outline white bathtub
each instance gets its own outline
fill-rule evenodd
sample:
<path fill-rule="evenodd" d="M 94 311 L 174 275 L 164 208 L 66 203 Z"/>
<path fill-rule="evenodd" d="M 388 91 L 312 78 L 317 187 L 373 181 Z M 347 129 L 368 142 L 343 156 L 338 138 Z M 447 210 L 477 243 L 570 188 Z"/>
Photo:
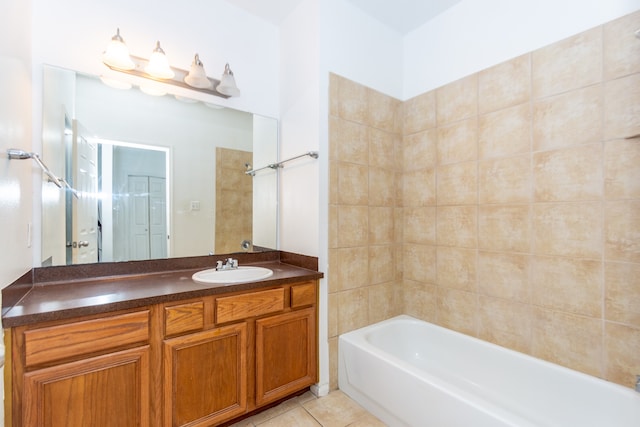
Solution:
<path fill-rule="evenodd" d="M 434 427 L 495 427 L 499 426 L 538 427 L 542 426 L 567 427 L 640 427 L 640 394 L 631 389 L 596 378 L 425 322 L 403 315 L 339 336 L 339 387 L 344 392 L 390 426 Z"/>

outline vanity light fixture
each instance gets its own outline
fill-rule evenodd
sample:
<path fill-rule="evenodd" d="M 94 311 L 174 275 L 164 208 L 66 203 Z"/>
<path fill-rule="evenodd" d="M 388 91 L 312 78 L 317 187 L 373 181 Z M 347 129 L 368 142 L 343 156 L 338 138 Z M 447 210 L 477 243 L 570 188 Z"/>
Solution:
<path fill-rule="evenodd" d="M 227 62 L 221 80 L 214 79 L 207 76 L 202 62 L 198 54 L 195 55 L 189 71 L 180 69 L 170 66 L 165 53 L 158 40 L 149 60 L 130 55 L 118 28 L 102 57 L 103 63 L 112 70 L 169 84 L 180 87 L 205 93 L 224 98 L 228 98 L 241 95 L 233 74 Z"/>

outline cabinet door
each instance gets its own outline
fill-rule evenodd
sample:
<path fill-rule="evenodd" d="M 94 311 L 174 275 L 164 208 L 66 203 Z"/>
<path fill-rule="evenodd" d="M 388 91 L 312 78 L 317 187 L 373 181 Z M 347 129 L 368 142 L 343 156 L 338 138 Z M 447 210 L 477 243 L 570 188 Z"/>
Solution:
<path fill-rule="evenodd" d="M 166 340 L 164 344 L 165 420 L 165 427 L 175 427 L 188 425 L 189 427 L 208 426 L 232 418 L 245 412 L 247 405 L 247 364 L 246 360 L 247 342 L 247 323 L 240 323 Z"/>
<path fill-rule="evenodd" d="M 88 427 L 128 427 L 149 426 L 149 346 L 137 348 L 38 370 L 24 374 L 24 395 L 23 418 L 25 427 Z"/>
<path fill-rule="evenodd" d="M 293 392 L 298 391 L 316 382 L 317 365 L 316 344 L 316 322 L 315 307 L 256 320 L 256 404 L 260 406 L 284 397 Z"/>

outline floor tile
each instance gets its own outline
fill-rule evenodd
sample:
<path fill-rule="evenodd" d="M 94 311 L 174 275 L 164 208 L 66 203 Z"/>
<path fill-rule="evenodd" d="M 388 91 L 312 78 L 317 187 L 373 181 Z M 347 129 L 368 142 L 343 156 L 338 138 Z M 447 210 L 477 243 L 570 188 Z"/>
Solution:
<path fill-rule="evenodd" d="M 258 425 L 286 413 L 291 410 L 301 406 L 296 400 L 298 398 L 294 398 L 286 401 L 276 406 L 259 413 L 247 419 L 252 422 L 256 425 Z"/>
<path fill-rule="evenodd" d="M 344 427 L 364 417 L 367 413 L 363 408 L 340 391 L 334 391 L 326 396 L 307 402 L 303 406 L 314 418 L 318 420 L 323 427 Z"/>
<path fill-rule="evenodd" d="M 385 427 L 385 424 L 372 415 L 341 391 L 337 390 L 330 393 L 326 396 L 317 397 L 310 392 L 292 398 L 274 407 L 232 425 L 231 427 Z"/>
<path fill-rule="evenodd" d="M 230 427 L 255 427 L 255 424 L 248 419 L 246 419 L 241 421 L 240 421 L 231 425 Z"/>
<path fill-rule="evenodd" d="M 385 424 L 374 416 L 368 413 L 367 413 L 356 421 L 348 425 L 348 427 L 386 427 L 386 424 Z"/>
<path fill-rule="evenodd" d="M 257 424 L 258 427 L 321 427 L 322 425 L 317 422 L 302 406 L 298 406 L 282 414 L 263 423 Z"/>

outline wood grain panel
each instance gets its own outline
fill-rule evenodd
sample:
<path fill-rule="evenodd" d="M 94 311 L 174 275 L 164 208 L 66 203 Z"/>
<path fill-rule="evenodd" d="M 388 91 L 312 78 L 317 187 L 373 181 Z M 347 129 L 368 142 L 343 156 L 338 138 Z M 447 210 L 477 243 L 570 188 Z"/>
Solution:
<path fill-rule="evenodd" d="M 315 282 L 306 282 L 299 285 L 295 285 L 291 287 L 291 307 L 295 308 L 316 304 L 316 287 Z"/>
<path fill-rule="evenodd" d="M 164 359 L 165 427 L 187 426 L 192 427 L 211 426 L 244 413 L 247 407 L 247 325 L 245 322 L 166 340 L 164 346 Z"/>
<path fill-rule="evenodd" d="M 165 331 L 166 335 L 172 335 L 190 331 L 196 331 L 204 328 L 204 302 L 199 301 L 196 302 L 165 307 Z"/>
<path fill-rule="evenodd" d="M 78 427 L 149 426 L 149 346 L 137 348 L 34 371 L 24 375 L 25 380 L 23 416 L 24 426 L 53 427 Z"/>
<path fill-rule="evenodd" d="M 283 310 L 284 308 L 284 288 L 278 288 L 264 291 L 252 292 L 247 294 L 218 298 L 216 300 L 216 323 L 222 323 L 258 316 Z"/>
<path fill-rule="evenodd" d="M 316 329 L 316 311 L 314 307 L 256 320 L 256 405 L 260 406 L 275 401 L 292 393 L 298 391 L 315 383 L 317 374 Z"/>
<path fill-rule="evenodd" d="M 136 343 L 146 342 L 149 338 L 149 310 L 131 313 L 67 324 L 28 330 L 24 332 L 25 346 L 25 361 L 26 367 L 74 356 L 83 355 Z"/>

